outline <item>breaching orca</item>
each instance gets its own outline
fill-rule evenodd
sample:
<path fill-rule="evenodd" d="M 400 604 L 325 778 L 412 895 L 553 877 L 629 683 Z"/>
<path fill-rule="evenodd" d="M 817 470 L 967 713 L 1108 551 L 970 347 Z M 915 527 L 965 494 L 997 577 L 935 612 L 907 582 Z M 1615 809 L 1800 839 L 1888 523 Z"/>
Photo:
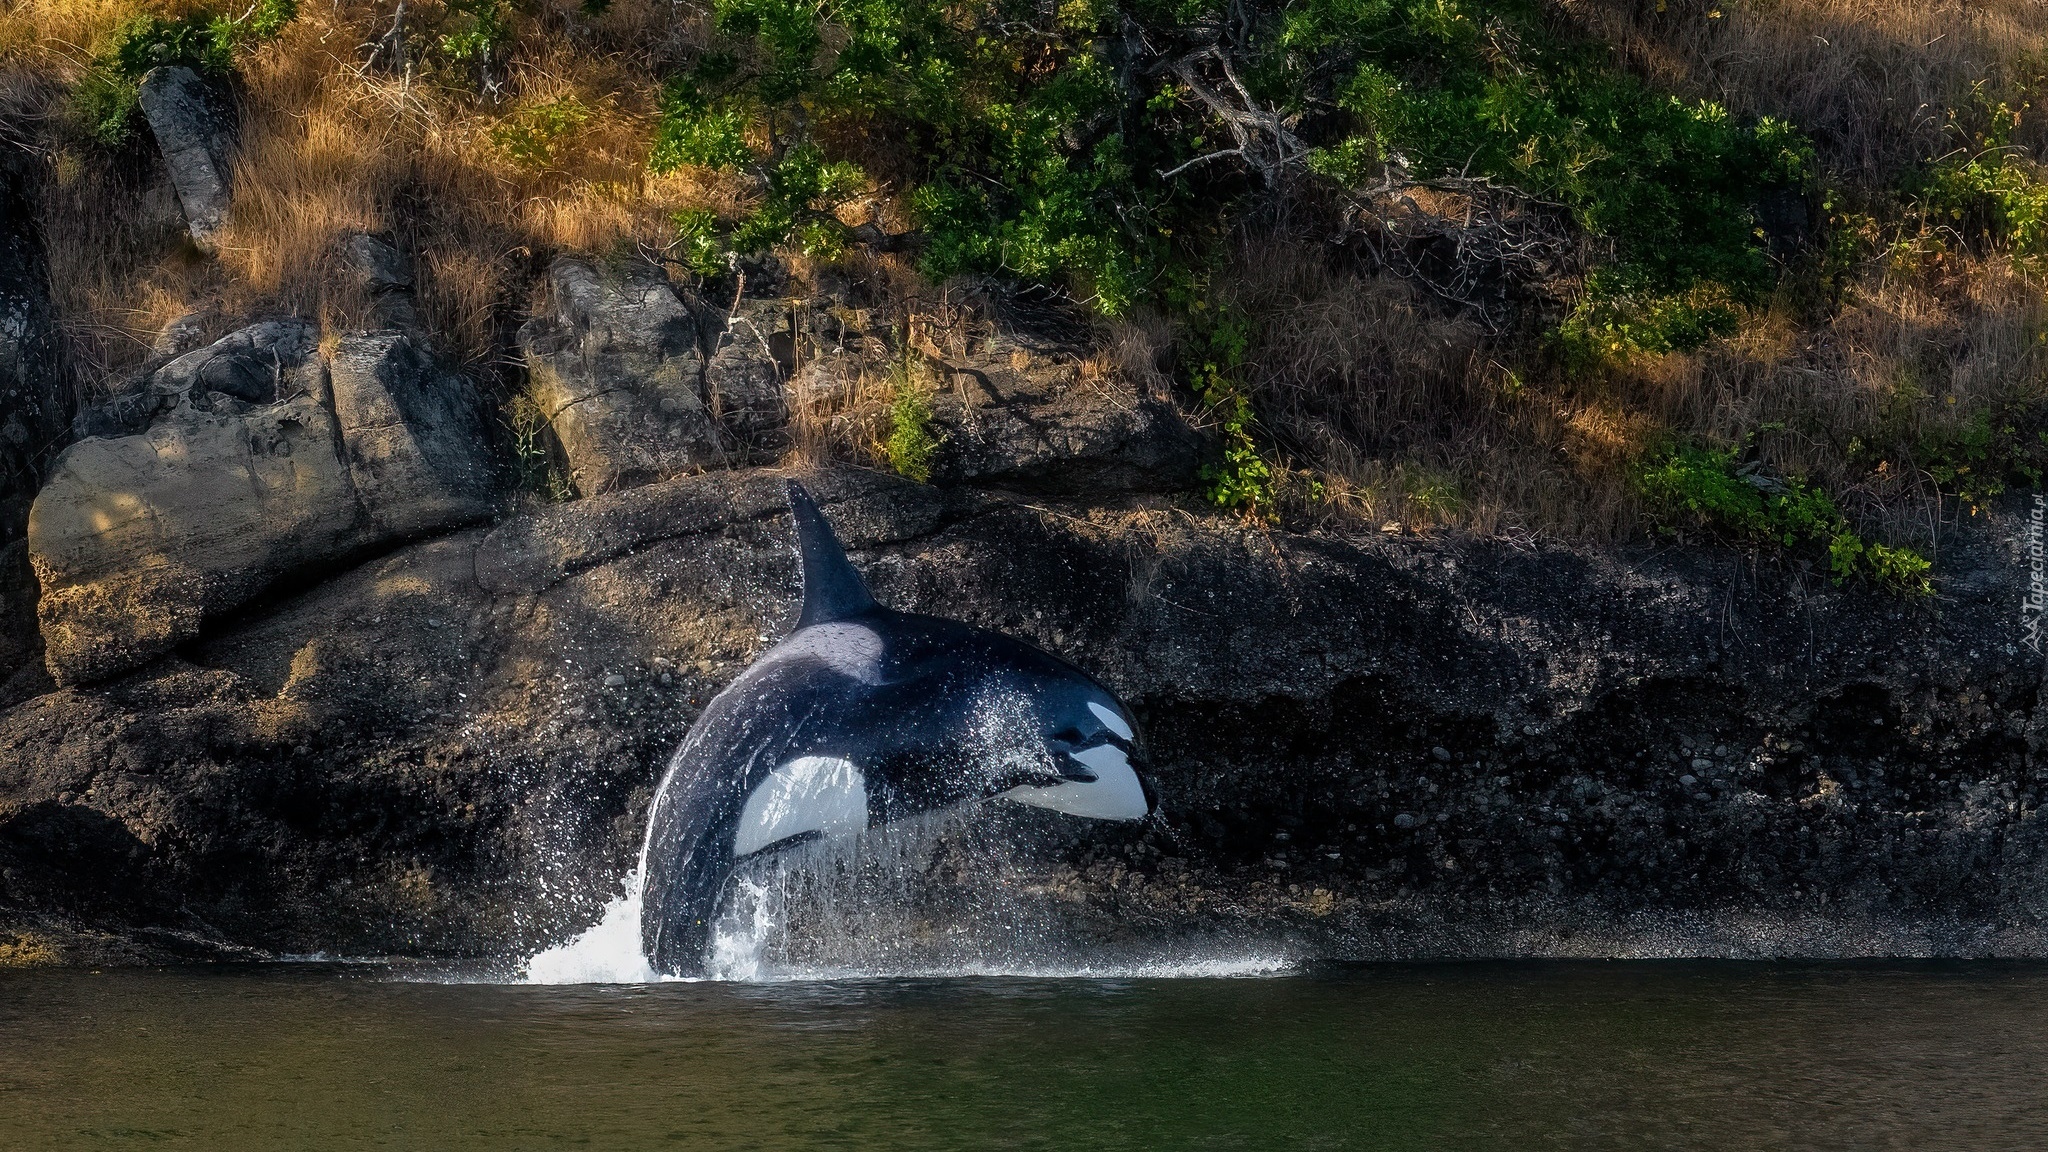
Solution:
<path fill-rule="evenodd" d="M 642 948 L 657 971 L 684 976 L 701 970 L 712 923 L 736 861 L 826 836 L 849 834 L 933 809 L 994 796 L 1096 820 L 1137 820 L 1149 814 L 1153 800 L 1132 763 L 1137 732 L 1127 712 L 1107 689 L 1073 666 L 1024 642 L 945 618 L 893 611 L 875 603 L 820 511 L 800 484 L 788 483 L 802 570 L 803 604 L 796 628 L 712 700 L 676 752 L 654 800 L 643 856 Z"/>

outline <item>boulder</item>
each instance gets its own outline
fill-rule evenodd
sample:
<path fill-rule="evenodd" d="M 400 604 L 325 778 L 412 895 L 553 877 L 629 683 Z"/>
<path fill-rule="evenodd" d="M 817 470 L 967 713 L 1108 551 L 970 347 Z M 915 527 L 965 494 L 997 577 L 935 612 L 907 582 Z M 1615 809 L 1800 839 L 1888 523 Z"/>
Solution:
<path fill-rule="evenodd" d="M 933 432 L 940 442 L 932 466 L 932 481 L 941 484 L 967 483 L 1082 495 L 1121 491 L 1175 491 L 1193 484 L 1205 451 L 1204 440 L 1166 399 L 1145 395 L 1111 376 L 1089 372 L 1085 359 L 1064 349 L 1034 349 L 1017 340 L 997 335 L 963 355 L 942 355 L 928 344 L 923 351 L 931 374 L 940 382 L 931 399 Z"/>
<path fill-rule="evenodd" d="M 705 396 L 704 359 L 694 312 L 657 268 L 641 263 L 601 271 L 587 261 L 564 257 L 550 268 L 553 310 L 531 320 L 519 330 L 533 396 L 560 442 L 576 492 L 589 495 L 725 464 L 727 442 Z"/>
<path fill-rule="evenodd" d="M 204 407 L 216 393 L 225 402 L 270 403 L 291 390 L 285 382 L 312 353 L 318 340 L 318 328 L 301 319 L 263 320 L 205 344 L 198 336 L 199 318 L 188 316 L 168 327 L 157 342 L 162 351 L 104 399 L 79 409 L 71 430 L 76 439 L 142 434 L 159 415 L 193 398 Z"/>
<path fill-rule="evenodd" d="M 143 432 L 81 439 L 60 456 L 29 517 L 29 556 L 43 591 L 39 609 L 47 668 L 60 684 L 97 680 L 135 668 L 197 635 L 204 621 L 245 603 L 285 580 L 329 568 L 373 548 L 483 518 L 492 508 L 482 426 L 473 391 L 461 378 L 440 374 L 399 334 L 342 336 L 331 365 L 319 356 L 310 324 L 279 320 L 252 325 L 167 364 L 149 380 Z"/>
<path fill-rule="evenodd" d="M 484 448 L 486 420 L 480 396 L 463 376 L 444 373 L 402 333 L 351 333 L 339 339 L 330 364 L 333 405 L 355 495 L 377 540 L 415 537 L 488 516 L 493 506 L 494 480 Z"/>
<path fill-rule="evenodd" d="M 714 413 L 732 434 L 757 446 L 765 446 L 769 433 L 785 427 L 789 419 L 784 386 L 797 343 L 796 321 L 799 311 L 810 311 L 789 301 L 746 299 L 729 314 L 714 316 L 710 322 L 712 351 L 705 368 L 706 395 Z"/>
<path fill-rule="evenodd" d="M 214 238 L 225 223 L 231 197 L 231 169 L 234 133 L 231 118 L 220 108 L 214 91 L 196 72 L 180 65 L 154 68 L 139 83 L 138 102 L 158 145 L 192 237 L 201 248 L 211 250 Z"/>
<path fill-rule="evenodd" d="M 209 345 L 178 355 L 159 368 L 150 379 L 150 392 L 165 400 L 217 392 L 253 404 L 265 404 L 279 398 L 287 377 L 299 367 L 313 351 L 318 339 L 318 329 L 301 319 L 262 321 L 231 333 Z"/>

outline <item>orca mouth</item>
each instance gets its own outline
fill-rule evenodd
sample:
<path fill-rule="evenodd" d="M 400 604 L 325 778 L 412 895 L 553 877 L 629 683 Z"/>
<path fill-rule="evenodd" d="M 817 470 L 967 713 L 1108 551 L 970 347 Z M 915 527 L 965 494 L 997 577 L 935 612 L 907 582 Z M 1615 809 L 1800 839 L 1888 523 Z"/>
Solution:
<path fill-rule="evenodd" d="M 1150 805 L 1143 785 L 1130 762 L 1125 742 L 1112 736 L 1091 746 L 1063 753 L 1061 767 L 1064 779 L 1054 784 L 1016 786 L 998 795 L 1014 802 L 1090 819 L 1128 821 L 1141 820 L 1150 814 Z"/>

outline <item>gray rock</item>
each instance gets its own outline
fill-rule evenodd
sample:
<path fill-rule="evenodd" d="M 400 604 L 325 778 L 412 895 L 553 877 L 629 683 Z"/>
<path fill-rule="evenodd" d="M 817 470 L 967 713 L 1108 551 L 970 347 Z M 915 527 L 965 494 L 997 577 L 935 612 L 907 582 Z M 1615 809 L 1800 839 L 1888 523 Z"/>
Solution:
<path fill-rule="evenodd" d="M 758 443 L 763 433 L 784 427 L 789 420 L 784 388 L 796 341 L 792 304 L 775 300 L 746 300 L 731 314 L 718 317 L 712 324 L 712 352 L 705 369 L 706 395 L 713 412 L 730 432 Z"/>
<path fill-rule="evenodd" d="M 302 576 L 371 548 L 479 519 L 491 511 L 489 475 L 474 394 L 460 378 L 439 373 L 399 334 L 353 334 L 341 337 L 332 366 L 318 357 L 310 324 L 265 321 L 168 364 L 151 379 L 147 428 L 138 434 L 85 438 L 64 452 L 35 502 L 28 526 L 28 554 L 42 588 L 39 613 L 48 671 L 61 684 L 98 680 L 129 670 L 194 637 L 207 619 L 246 603 L 288 576 Z"/>
<path fill-rule="evenodd" d="M 591 495 L 725 464 L 726 444 L 704 394 L 704 362 L 693 312 L 657 268 L 638 263 L 602 272 L 585 260 L 564 257 L 550 268 L 553 311 L 530 320 L 519 332 L 529 371 L 531 391 L 562 447 L 576 492 Z"/>
<path fill-rule="evenodd" d="M 341 243 L 341 254 L 345 265 L 370 303 L 370 324 L 376 328 L 402 330 L 411 335 L 416 343 L 425 344 L 426 337 L 417 304 L 413 262 L 409 256 L 381 237 L 354 232 Z"/>
<path fill-rule="evenodd" d="M 290 319 L 258 322 L 231 333 L 210 344 L 185 351 L 147 367 L 107 398 L 80 409 L 72 425 L 75 439 L 141 434 L 160 415 L 186 402 L 206 410 L 218 403 L 268 403 L 310 384 L 290 380 L 316 347 L 317 329 L 303 320 Z M 186 341 L 196 328 L 196 318 L 189 317 L 171 327 L 184 327 L 185 335 L 169 344 Z"/>
<path fill-rule="evenodd" d="M 139 83 L 138 102 L 159 147 L 194 241 L 208 251 L 226 219 L 231 197 L 231 166 L 234 147 L 232 122 L 205 81 L 189 68 L 171 66 L 152 69 Z"/>
<path fill-rule="evenodd" d="M 411 292 L 415 286 L 413 264 L 408 256 L 383 238 L 364 233 L 352 233 L 344 239 L 341 247 L 345 259 L 363 287 L 374 293 L 397 291 Z"/>
<path fill-rule="evenodd" d="M 173 397 L 218 392 L 249 403 L 267 404 L 282 396 L 287 376 L 305 361 L 317 345 L 318 329 L 309 322 L 294 319 L 258 322 L 231 333 L 214 343 L 177 356 L 157 370 L 150 379 L 150 389 L 159 396 Z"/>
<path fill-rule="evenodd" d="M 460 374 L 442 372 L 403 333 L 353 333 L 339 339 L 330 367 L 334 408 L 354 490 L 378 540 L 418 536 L 486 517 L 493 507 L 493 480 L 487 456 L 483 407 L 473 385 Z"/>
<path fill-rule="evenodd" d="M 943 383 L 931 399 L 934 431 L 942 440 L 932 468 L 933 483 L 994 485 L 1068 496 L 1134 490 L 1168 491 L 1185 488 L 1194 482 L 1207 445 L 1168 402 L 1135 393 L 1116 380 L 1084 375 L 1082 357 L 1056 350 L 1036 351 L 1000 336 L 966 356 L 941 356 L 929 346 L 922 351 L 928 367 Z"/>

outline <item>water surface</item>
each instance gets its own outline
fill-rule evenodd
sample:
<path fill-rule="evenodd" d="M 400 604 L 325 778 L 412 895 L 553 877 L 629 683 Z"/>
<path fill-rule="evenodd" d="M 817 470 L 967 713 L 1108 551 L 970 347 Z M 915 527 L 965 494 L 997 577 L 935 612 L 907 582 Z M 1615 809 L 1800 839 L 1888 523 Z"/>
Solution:
<path fill-rule="evenodd" d="M 1366 1149 L 2042 1149 L 2048 1141 L 2048 967 L 1985 965 L 1770 965 L 1660 963 L 1381 965 L 1258 979 L 962 979 L 807 983 L 518 986 L 405 982 L 385 970 L 328 966 L 0 973 L 0 1146 L 12 1148 Z"/>

